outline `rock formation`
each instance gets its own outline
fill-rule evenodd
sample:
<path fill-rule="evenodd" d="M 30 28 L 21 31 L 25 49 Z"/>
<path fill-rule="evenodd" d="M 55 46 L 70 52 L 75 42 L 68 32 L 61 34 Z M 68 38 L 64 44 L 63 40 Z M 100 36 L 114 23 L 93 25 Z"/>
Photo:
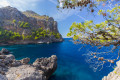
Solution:
<path fill-rule="evenodd" d="M 54 55 L 50 56 L 52 57 L 46 58 L 40 58 L 36 59 L 35 63 L 34 61 L 33 64 L 29 64 L 30 58 L 25 58 L 21 60 L 16 60 L 14 55 L 10 54 L 6 55 L 5 54 L 1 54 L 0 57 L 0 80 L 47 80 L 52 74 L 56 69 L 57 67 L 57 57 Z"/>
<path fill-rule="evenodd" d="M 18 33 L 22 36 L 23 36 L 23 35 L 27 37 L 31 35 L 33 35 L 31 34 L 40 28 L 42 28 L 47 31 L 57 34 L 59 34 L 60 37 L 58 38 L 55 37 L 55 35 L 50 35 L 46 37 L 42 37 L 36 41 L 37 40 L 25 39 L 28 41 L 23 41 L 23 40 L 21 41 L 13 42 L 14 44 L 17 43 L 15 44 L 20 44 L 24 43 L 22 44 L 33 43 L 38 43 L 42 42 L 40 43 L 54 42 L 58 42 L 63 41 L 62 37 L 58 30 L 57 26 L 57 22 L 55 21 L 54 20 L 52 17 L 46 16 L 47 15 L 42 16 L 32 11 L 28 10 L 24 12 L 22 12 L 18 10 L 15 8 L 8 6 L 6 7 L 0 8 L 0 29 L 6 30 Z M 7 43 L 13 43 L 9 41 L 8 41 Z M 1 39 L 0 37 L 0 41 L 4 39 L 5 38 Z M 18 38 L 16 39 L 21 40 L 21 37 L 20 39 Z M 38 36 L 37 33 L 36 35 Z M 33 38 L 35 38 L 34 36 Z"/>
<path fill-rule="evenodd" d="M 105 77 L 101 80 L 120 80 L 120 61 L 119 61 L 115 64 L 117 64 L 117 67 L 111 72 L 106 76 L 103 76 Z"/>

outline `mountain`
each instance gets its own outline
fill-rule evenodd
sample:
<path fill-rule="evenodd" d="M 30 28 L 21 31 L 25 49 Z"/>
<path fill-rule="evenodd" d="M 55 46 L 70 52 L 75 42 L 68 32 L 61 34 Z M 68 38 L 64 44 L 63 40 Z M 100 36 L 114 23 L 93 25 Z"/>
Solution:
<path fill-rule="evenodd" d="M 29 10 L 22 12 L 17 9 L 13 7 L 8 6 L 6 7 L 0 8 L 0 42 L 3 43 L 3 42 L 6 43 L 12 44 L 12 43 L 16 44 L 20 44 L 35 43 L 45 43 L 58 42 L 63 41 L 62 37 L 58 30 L 57 26 L 57 22 L 51 17 L 44 15 L 42 16 L 30 10 Z"/>

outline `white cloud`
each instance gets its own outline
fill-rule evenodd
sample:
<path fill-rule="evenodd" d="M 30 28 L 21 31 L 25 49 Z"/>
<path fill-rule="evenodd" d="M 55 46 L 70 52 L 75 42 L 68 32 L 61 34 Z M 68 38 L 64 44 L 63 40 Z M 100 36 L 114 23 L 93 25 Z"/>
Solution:
<path fill-rule="evenodd" d="M 42 0 L 0 0 L 0 7 L 10 6 L 18 8 L 18 9 L 23 11 L 23 10 L 35 8 L 37 4 L 37 2 L 44 1 Z"/>
<path fill-rule="evenodd" d="M 48 0 L 54 4 L 57 4 L 57 0 Z"/>
<path fill-rule="evenodd" d="M 0 7 L 10 6 L 9 2 L 5 0 L 0 0 Z"/>
<path fill-rule="evenodd" d="M 51 14 L 53 15 L 51 15 L 56 21 L 60 21 L 64 20 L 69 17 L 73 15 L 78 13 L 78 10 L 77 9 L 73 10 L 75 9 L 62 9 L 58 10 L 55 12 Z M 57 5 L 61 5 L 59 4 L 58 4 L 57 0 L 48 0 L 53 3 L 57 6 Z M 64 0 L 60 0 L 62 1 Z M 62 5 L 61 6 L 62 8 Z"/>
<path fill-rule="evenodd" d="M 63 10 L 58 10 L 57 13 L 53 14 L 54 19 L 58 21 L 64 20 L 65 19 L 71 16 L 75 13 L 77 12 L 74 10 L 65 9 Z"/>

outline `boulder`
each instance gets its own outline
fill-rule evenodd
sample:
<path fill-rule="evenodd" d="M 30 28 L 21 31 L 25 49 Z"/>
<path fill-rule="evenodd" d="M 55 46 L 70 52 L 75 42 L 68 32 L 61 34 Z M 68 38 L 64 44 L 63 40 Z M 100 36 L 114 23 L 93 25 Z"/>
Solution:
<path fill-rule="evenodd" d="M 26 64 L 28 64 L 30 62 L 30 58 L 25 58 L 21 60 L 21 63 Z"/>
<path fill-rule="evenodd" d="M 44 74 L 45 75 L 46 75 L 47 80 L 53 72 L 57 69 L 57 59 L 56 55 L 54 55 L 48 58 L 40 58 L 36 59 L 36 61 L 32 64 L 38 69 L 39 69 L 43 70 Z"/>
<path fill-rule="evenodd" d="M 9 52 L 7 49 L 3 48 L 2 49 L 0 53 L 3 54 L 8 54 Z"/>
<path fill-rule="evenodd" d="M 7 54 L 5 60 L 4 58 L 4 63 L 9 63 L 13 62 L 13 61 L 15 58 L 15 56 L 11 54 L 8 55 Z"/>
<path fill-rule="evenodd" d="M 5 59 L 7 57 L 4 55 L 0 55 L 0 59 Z"/>
<path fill-rule="evenodd" d="M 21 61 L 17 60 L 14 60 L 12 64 L 11 63 L 11 67 L 16 67 L 22 65 Z"/>

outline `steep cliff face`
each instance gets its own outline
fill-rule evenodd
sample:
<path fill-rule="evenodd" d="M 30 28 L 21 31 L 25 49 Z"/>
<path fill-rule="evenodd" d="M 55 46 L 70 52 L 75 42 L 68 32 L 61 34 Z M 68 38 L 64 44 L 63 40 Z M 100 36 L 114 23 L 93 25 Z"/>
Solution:
<path fill-rule="evenodd" d="M 56 20 L 55 22 L 53 18 L 45 15 L 44 16 L 40 16 L 40 15 L 32 11 L 28 10 L 24 12 L 21 12 L 15 8 L 9 6 L 7 7 L 0 8 L 0 28 L 4 30 L 11 31 L 13 32 L 13 33 L 10 34 L 13 35 L 14 32 L 17 33 L 18 33 L 20 37 L 19 40 L 35 40 L 36 42 L 36 40 L 39 41 L 40 39 L 40 42 L 44 40 L 44 42 L 58 42 L 63 40 L 62 37 L 58 31 L 57 27 L 57 23 Z M 23 39 L 23 35 L 25 38 Z M 14 38 L 9 38 L 12 39 Z M 38 30 L 40 31 L 37 31 Z M 31 38 L 28 38 L 29 37 Z"/>

